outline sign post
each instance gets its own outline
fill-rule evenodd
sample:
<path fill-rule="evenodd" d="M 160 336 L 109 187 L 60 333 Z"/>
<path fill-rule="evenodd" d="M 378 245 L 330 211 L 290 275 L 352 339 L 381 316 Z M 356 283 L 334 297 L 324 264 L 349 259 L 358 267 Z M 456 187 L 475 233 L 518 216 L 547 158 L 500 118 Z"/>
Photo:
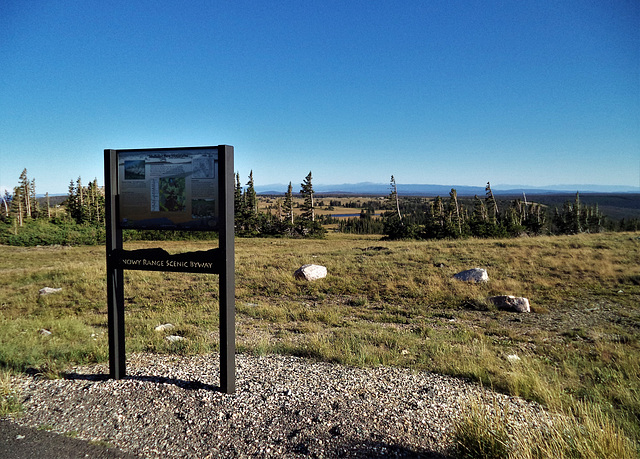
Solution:
<path fill-rule="evenodd" d="M 110 376 L 115 379 L 126 377 L 126 366 L 124 328 L 124 269 L 206 273 L 219 274 L 220 328 L 220 390 L 226 393 L 235 392 L 235 272 L 234 249 L 234 191 L 233 146 L 222 145 L 215 147 L 171 148 L 135 150 L 104 150 L 105 169 L 107 292 Z M 219 231 L 219 248 L 210 250 L 171 255 L 162 249 L 151 249 L 128 251 L 123 250 L 122 230 L 128 228 L 137 229 Z"/>

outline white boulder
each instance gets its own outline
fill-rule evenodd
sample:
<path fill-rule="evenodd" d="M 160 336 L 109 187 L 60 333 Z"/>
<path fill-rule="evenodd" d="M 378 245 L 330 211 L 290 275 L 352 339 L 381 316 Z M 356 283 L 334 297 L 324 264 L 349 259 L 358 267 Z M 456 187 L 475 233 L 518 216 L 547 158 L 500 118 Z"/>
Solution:
<path fill-rule="evenodd" d="M 295 271 L 294 276 L 297 279 L 311 281 L 323 278 L 327 276 L 327 268 L 323 266 L 319 265 L 311 264 L 306 264 L 301 267 Z"/>
<path fill-rule="evenodd" d="M 472 282 L 476 283 L 487 282 L 489 279 L 488 274 L 486 270 L 481 268 L 474 268 L 472 269 L 466 270 L 458 273 L 453 276 L 455 279 L 467 282 Z"/>
<path fill-rule="evenodd" d="M 175 342 L 184 341 L 185 339 L 184 337 L 176 335 L 168 335 L 170 336 L 166 336 L 165 339 L 166 340 L 170 342 Z"/>

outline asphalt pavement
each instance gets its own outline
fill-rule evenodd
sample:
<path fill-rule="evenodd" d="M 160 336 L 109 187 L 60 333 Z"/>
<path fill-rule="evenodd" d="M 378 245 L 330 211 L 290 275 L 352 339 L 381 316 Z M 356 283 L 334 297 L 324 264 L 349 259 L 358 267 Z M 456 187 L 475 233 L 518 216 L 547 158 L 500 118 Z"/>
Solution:
<path fill-rule="evenodd" d="M 0 420 L 0 458 L 5 459 L 31 459 L 35 458 L 78 459 L 82 458 L 109 459 L 115 458 L 130 459 L 139 457 L 122 451 L 115 448 L 39 429 L 23 427 L 7 420 Z"/>

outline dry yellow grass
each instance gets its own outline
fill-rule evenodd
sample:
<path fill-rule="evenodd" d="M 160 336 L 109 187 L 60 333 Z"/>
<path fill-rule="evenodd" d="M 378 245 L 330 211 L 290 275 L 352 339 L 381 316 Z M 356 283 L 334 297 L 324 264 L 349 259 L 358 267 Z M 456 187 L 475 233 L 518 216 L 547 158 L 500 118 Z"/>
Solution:
<path fill-rule="evenodd" d="M 260 353 L 281 352 L 355 365 L 396 365 L 468 377 L 499 390 L 538 401 L 561 413 L 577 403 L 589 402 L 598 408 L 633 440 L 640 438 L 640 346 L 637 330 L 640 316 L 640 240 L 636 233 L 489 240 L 431 241 L 381 241 L 378 237 L 331 234 L 324 240 L 266 239 L 236 239 L 236 272 L 237 342 L 239 351 Z M 96 247 L 26 249 L 0 246 L 0 273 L 4 284 L 0 292 L 0 362 L 4 367 L 62 369 L 70 363 L 107 359 L 104 249 Z M 190 353 L 217 350 L 217 276 L 205 275 L 127 271 L 125 288 L 127 351 Z M 486 301 L 487 296 L 506 294 L 529 297 L 534 313 L 523 315 L 498 311 Z M 213 242 L 129 242 L 126 248 L 162 247 L 171 252 L 208 249 L 217 244 Z M 294 280 L 293 271 L 307 262 L 328 266 L 328 278 L 311 283 Z M 491 281 L 477 286 L 453 280 L 452 274 L 473 267 L 487 268 Z M 153 328 L 168 321 L 177 326 L 172 332 L 189 338 L 185 342 L 169 344 Z M 42 298 L 36 293 L 44 286 L 63 287 L 63 292 Z M 41 328 L 53 329 L 54 339 L 47 340 L 36 332 Z M 514 364 L 508 357 L 517 354 L 522 360 Z"/>

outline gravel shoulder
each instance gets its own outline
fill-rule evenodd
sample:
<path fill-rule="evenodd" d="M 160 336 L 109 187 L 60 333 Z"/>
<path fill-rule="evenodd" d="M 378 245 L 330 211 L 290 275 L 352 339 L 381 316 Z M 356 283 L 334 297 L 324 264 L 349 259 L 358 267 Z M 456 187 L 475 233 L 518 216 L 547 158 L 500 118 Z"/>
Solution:
<path fill-rule="evenodd" d="M 24 412 L 10 421 L 18 426 L 49 429 L 53 432 L 112 446 L 130 455 L 152 458 L 261 457 L 445 457 L 451 442 L 451 427 L 466 400 L 479 400 L 509 413 L 510 422 L 531 428 L 548 416 L 541 407 L 514 397 L 497 394 L 464 380 L 428 373 L 385 367 L 361 369 L 285 356 L 236 356 L 236 394 L 227 395 L 218 391 L 219 355 L 179 356 L 136 354 L 128 357 L 126 378 L 119 381 L 109 380 L 107 365 L 75 367 L 63 379 L 47 380 L 30 376 L 18 376 L 14 381 L 23 398 Z"/>

